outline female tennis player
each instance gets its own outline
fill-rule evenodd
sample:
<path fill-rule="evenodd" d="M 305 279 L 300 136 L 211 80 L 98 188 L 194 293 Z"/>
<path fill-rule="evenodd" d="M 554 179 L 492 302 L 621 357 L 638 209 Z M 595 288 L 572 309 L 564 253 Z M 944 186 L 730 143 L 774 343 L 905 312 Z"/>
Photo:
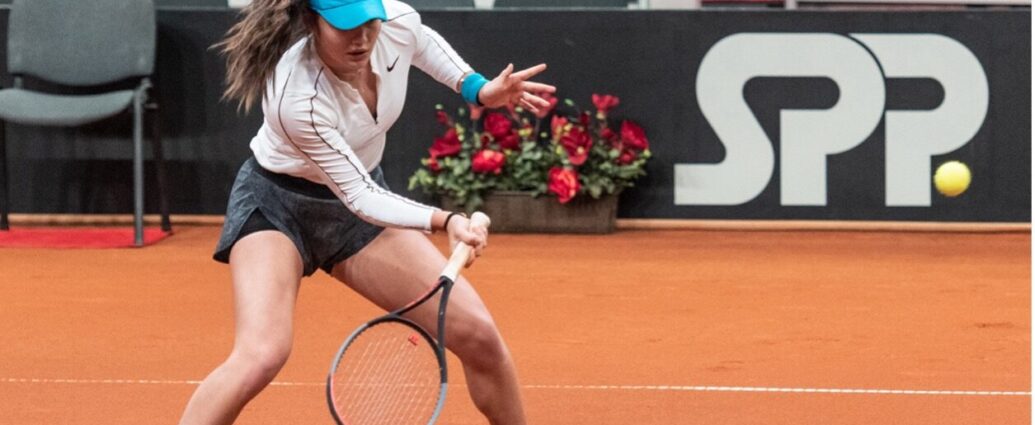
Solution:
<path fill-rule="evenodd" d="M 414 202 L 388 191 L 379 165 L 389 129 L 401 114 L 411 64 L 459 93 L 469 102 L 491 107 L 520 105 L 532 111 L 549 104 L 535 93 L 555 92 L 552 86 L 528 80 L 545 69 L 545 64 L 515 72 L 512 64 L 490 81 L 473 70 L 438 33 L 422 24 L 418 12 L 396 0 L 253 0 L 219 46 L 228 58 L 226 97 L 237 101 L 246 110 L 261 98 L 264 123 L 250 143 L 254 156 L 241 167 L 231 192 L 224 228 L 213 258 L 230 264 L 235 304 L 235 341 L 229 357 L 205 378 L 188 403 L 180 424 L 231 424 L 246 404 L 271 382 L 288 358 L 292 343 L 293 313 L 301 278 L 322 269 L 384 309 L 395 309 L 412 300 L 433 285 L 446 260 L 424 233 L 445 229 L 453 247 L 460 240 L 475 247 L 476 256 L 486 247 L 488 232 L 484 226 L 470 226 L 467 217 Z M 524 424 L 525 420 L 514 364 L 489 312 L 470 283 L 461 277 L 455 284 L 448 313 L 449 348 L 462 361 L 470 394 L 479 409 L 492 424 Z M 410 316 L 427 329 L 434 329 L 436 306 L 431 303 Z"/>

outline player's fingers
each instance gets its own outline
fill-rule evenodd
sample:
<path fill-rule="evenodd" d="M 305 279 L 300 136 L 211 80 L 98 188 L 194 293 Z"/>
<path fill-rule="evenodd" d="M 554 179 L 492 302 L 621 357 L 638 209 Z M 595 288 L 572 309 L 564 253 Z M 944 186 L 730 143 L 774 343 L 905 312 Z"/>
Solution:
<path fill-rule="evenodd" d="M 556 92 L 556 87 L 552 85 L 536 82 L 526 81 L 522 83 L 522 89 L 528 92 L 537 93 L 542 93 L 546 92 L 551 94 Z"/>
<path fill-rule="evenodd" d="M 488 247 L 488 243 L 489 233 L 488 229 L 484 227 L 481 227 L 477 229 L 477 231 L 482 239 L 481 245 L 481 249 L 483 250 Z"/>
<path fill-rule="evenodd" d="M 479 237 L 483 237 L 487 235 L 488 231 L 484 225 L 476 224 L 475 225 L 473 221 L 469 221 L 469 225 L 467 230 L 479 236 Z"/>
<path fill-rule="evenodd" d="M 539 108 L 547 108 L 550 106 L 549 102 L 543 99 L 537 95 L 532 93 L 525 93 L 522 99 L 531 104 L 535 105 Z"/>
<path fill-rule="evenodd" d="M 462 242 L 472 247 L 473 248 L 477 248 L 482 242 L 482 238 L 474 232 L 469 231 L 464 234 L 461 238 Z"/>
<path fill-rule="evenodd" d="M 465 267 L 468 267 L 474 263 L 477 258 L 481 256 L 482 252 L 482 249 L 478 247 L 475 247 L 471 252 L 465 264 Z"/>
<path fill-rule="evenodd" d="M 534 105 L 527 100 L 523 98 L 522 98 L 519 103 L 519 104 L 530 112 L 534 114 L 536 114 L 539 112 L 539 108 Z"/>
<path fill-rule="evenodd" d="M 513 76 L 522 80 L 526 80 L 544 71 L 547 67 L 546 63 L 542 63 L 535 66 L 513 73 Z"/>
<path fill-rule="evenodd" d="M 482 250 L 487 242 L 487 231 L 484 227 L 478 226 L 476 227 L 471 227 L 465 230 L 460 238 L 464 243 L 469 245 L 476 251 Z"/>
<path fill-rule="evenodd" d="M 478 256 L 480 256 L 480 252 L 477 247 L 479 245 L 474 241 L 474 237 L 470 242 L 462 239 L 462 243 L 466 244 L 472 248 L 468 256 L 468 257 L 464 263 L 464 267 L 469 267 L 475 261 Z"/>
<path fill-rule="evenodd" d="M 514 67 L 512 63 L 511 63 L 501 72 L 498 78 L 499 78 L 504 81 L 507 81 L 511 76 L 513 72 Z"/>
<path fill-rule="evenodd" d="M 488 231 L 483 228 L 477 230 L 478 240 L 477 245 L 475 245 L 475 251 L 480 255 L 488 245 Z"/>

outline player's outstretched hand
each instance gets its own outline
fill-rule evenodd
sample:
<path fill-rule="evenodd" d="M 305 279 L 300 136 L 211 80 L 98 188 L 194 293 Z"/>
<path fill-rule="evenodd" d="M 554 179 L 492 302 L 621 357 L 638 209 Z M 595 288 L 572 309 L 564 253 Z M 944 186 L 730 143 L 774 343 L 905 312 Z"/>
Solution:
<path fill-rule="evenodd" d="M 514 73 L 514 64 L 509 65 L 496 77 L 483 86 L 478 95 L 480 102 L 487 107 L 492 108 L 504 106 L 520 106 L 527 109 L 533 113 L 538 113 L 539 108 L 547 108 L 551 104 L 537 95 L 541 93 L 556 93 L 556 88 L 550 85 L 527 80 L 547 69 L 547 64 L 540 64 Z"/>

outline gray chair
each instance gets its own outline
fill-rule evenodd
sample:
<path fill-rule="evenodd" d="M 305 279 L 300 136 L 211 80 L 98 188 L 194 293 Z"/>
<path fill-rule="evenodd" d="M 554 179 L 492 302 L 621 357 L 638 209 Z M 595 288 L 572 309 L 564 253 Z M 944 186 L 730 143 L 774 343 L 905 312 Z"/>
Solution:
<path fill-rule="evenodd" d="M 173 7 L 174 8 L 228 8 L 228 0 L 155 0 L 155 6 L 159 8 Z"/>
<path fill-rule="evenodd" d="M 143 139 L 145 112 L 149 112 L 151 124 L 163 230 L 171 230 L 165 189 L 165 175 L 157 116 L 158 104 L 149 98 L 156 48 L 156 17 L 152 0 L 14 0 L 10 10 L 7 55 L 8 71 L 14 78 L 13 88 L 0 90 L 0 218 L 0 230 L 8 230 L 9 197 L 4 124 L 8 122 L 22 125 L 75 127 L 102 120 L 130 110 L 133 118 L 133 185 L 135 245 L 143 246 Z M 25 79 L 43 86 L 55 86 L 61 89 L 45 92 L 25 88 Z"/>
<path fill-rule="evenodd" d="M 627 9 L 629 3 L 636 0 L 495 0 L 493 8 L 498 9 L 521 8 L 610 8 Z"/>
<path fill-rule="evenodd" d="M 446 9 L 454 9 L 459 8 L 472 9 L 475 7 L 474 0 L 406 0 L 407 5 L 408 4 L 418 11 L 423 10 Z"/>

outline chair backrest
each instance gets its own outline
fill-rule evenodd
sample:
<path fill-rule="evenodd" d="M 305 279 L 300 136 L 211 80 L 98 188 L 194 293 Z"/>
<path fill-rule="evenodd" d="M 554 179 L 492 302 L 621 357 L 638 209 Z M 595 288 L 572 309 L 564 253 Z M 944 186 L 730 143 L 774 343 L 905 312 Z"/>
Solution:
<path fill-rule="evenodd" d="M 475 5 L 473 0 L 406 0 L 405 2 L 417 10 L 425 10 L 441 8 L 468 8 L 473 9 Z"/>
<path fill-rule="evenodd" d="M 8 41 L 8 72 L 14 75 L 27 75 L 54 83 L 72 86 L 100 85 L 132 77 L 148 76 L 153 72 L 156 44 L 156 18 L 152 0 L 14 0 L 10 11 Z"/>
<path fill-rule="evenodd" d="M 155 0 L 155 6 L 159 8 L 168 7 L 180 7 L 189 8 L 194 7 L 217 8 L 228 8 L 228 0 Z"/>
<path fill-rule="evenodd" d="M 495 0 L 493 8 L 523 8 L 528 7 L 545 8 L 628 8 L 628 3 L 636 1 L 634 0 Z"/>

